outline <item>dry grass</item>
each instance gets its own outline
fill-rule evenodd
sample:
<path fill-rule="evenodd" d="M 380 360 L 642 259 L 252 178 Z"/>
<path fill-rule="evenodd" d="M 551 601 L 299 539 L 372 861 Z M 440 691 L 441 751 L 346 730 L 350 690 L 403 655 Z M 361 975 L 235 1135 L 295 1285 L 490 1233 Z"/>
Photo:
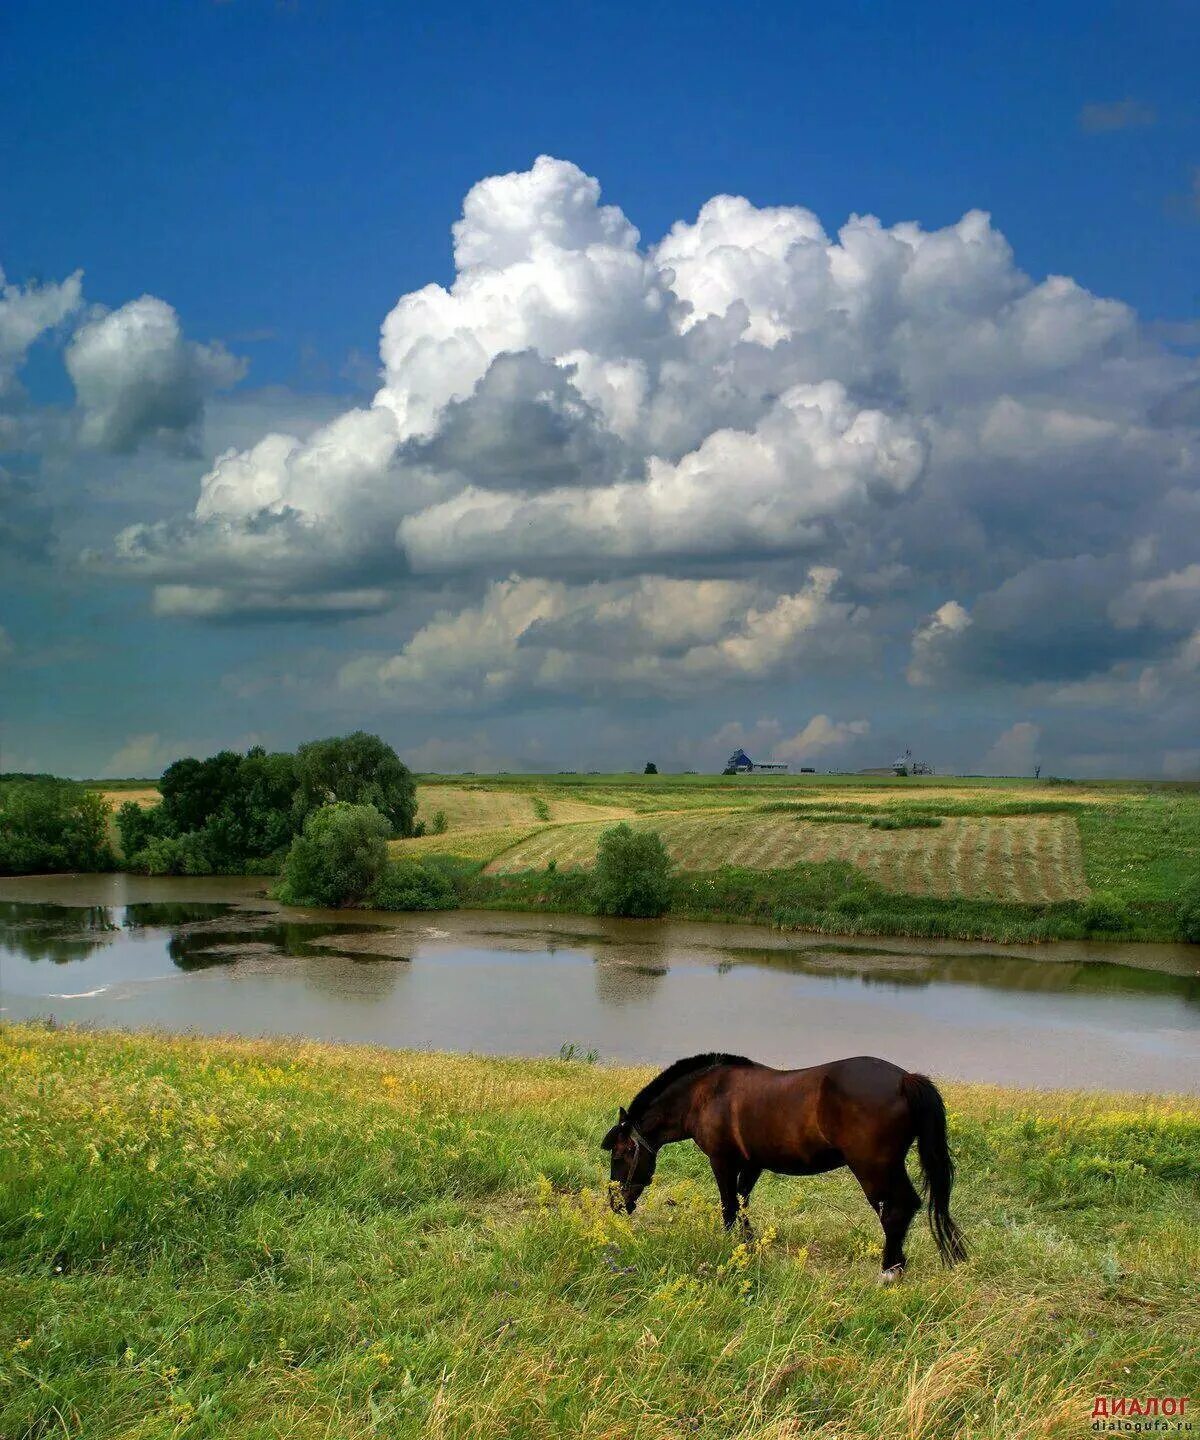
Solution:
<path fill-rule="evenodd" d="M 389 847 L 393 857 L 419 859 L 433 855 L 451 855 L 469 860 L 483 862 L 493 861 L 515 845 L 538 834 L 543 827 L 538 825 L 468 829 L 448 829 L 446 833 L 392 841 Z"/>
<path fill-rule="evenodd" d="M 418 789 L 418 819 L 429 825 L 439 811 L 445 814 L 449 831 L 493 829 L 503 827 L 526 827 L 533 823 L 547 823 L 538 803 L 549 811 L 549 823 L 560 823 L 596 819 L 620 819 L 632 813 L 630 806 L 589 803 L 584 799 L 531 789 L 502 787 L 490 788 L 484 784 L 419 784 Z"/>
<path fill-rule="evenodd" d="M 110 806 L 114 812 L 127 802 L 132 802 L 144 807 L 152 807 L 161 803 L 161 794 L 156 786 L 148 786 L 143 788 L 107 789 L 96 787 L 97 791 Z"/>
<path fill-rule="evenodd" d="M 1044 902 L 1087 897 L 1077 825 L 1072 816 L 948 817 L 935 829 L 877 830 L 861 824 L 812 824 L 796 813 L 766 814 L 737 811 L 708 811 L 638 817 L 632 826 L 658 830 L 677 865 L 687 870 L 712 870 L 727 864 L 753 869 L 782 869 L 804 862 L 841 861 L 850 863 L 886 889 L 909 894 Z M 503 851 L 488 867 L 492 874 L 544 868 L 552 860 L 560 868 L 592 865 L 604 823 L 551 826 Z"/>

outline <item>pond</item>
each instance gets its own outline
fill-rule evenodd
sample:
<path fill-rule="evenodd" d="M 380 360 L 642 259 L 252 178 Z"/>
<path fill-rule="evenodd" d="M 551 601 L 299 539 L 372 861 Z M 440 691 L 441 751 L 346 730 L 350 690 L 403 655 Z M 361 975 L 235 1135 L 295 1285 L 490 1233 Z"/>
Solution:
<path fill-rule="evenodd" d="M 855 1053 L 872 1053 L 943 1076 L 1021 1085 L 1200 1093 L 1200 946 L 1089 944 L 1021 946 L 784 934 L 752 926 L 629 921 L 477 911 L 408 915 L 288 910 L 265 898 L 261 879 L 156 879 L 119 875 L 39 877 L 0 881 L 0 1021 L 46 1016 L 65 1022 L 249 1035 L 295 1034 L 329 1040 L 503 1054 L 557 1054 L 564 1044 L 606 1060 L 664 1062 L 711 1048 L 746 1054 L 776 1065 L 804 1065 Z"/>

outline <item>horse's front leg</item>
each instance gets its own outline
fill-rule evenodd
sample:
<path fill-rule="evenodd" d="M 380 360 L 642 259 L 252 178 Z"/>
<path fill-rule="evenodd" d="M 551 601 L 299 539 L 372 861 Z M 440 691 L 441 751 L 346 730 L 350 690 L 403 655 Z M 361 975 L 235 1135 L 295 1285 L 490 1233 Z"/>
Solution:
<path fill-rule="evenodd" d="M 710 1162 L 719 1191 L 723 1221 L 726 1230 L 730 1230 L 738 1218 L 739 1212 L 738 1186 L 739 1166 L 737 1157 L 719 1154 L 709 1156 Z"/>

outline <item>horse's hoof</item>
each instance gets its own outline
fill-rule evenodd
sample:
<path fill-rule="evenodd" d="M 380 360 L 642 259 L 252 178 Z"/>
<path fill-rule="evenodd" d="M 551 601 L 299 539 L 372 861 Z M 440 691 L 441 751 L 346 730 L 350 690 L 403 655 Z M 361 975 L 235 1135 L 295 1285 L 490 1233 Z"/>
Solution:
<path fill-rule="evenodd" d="M 903 1264 L 898 1264 L 881 1271 L 878 1280 L 879 1285 L 886 1285 L 894 1283 L 900 1280 L 904 1273 L 905 1268 Z"/>

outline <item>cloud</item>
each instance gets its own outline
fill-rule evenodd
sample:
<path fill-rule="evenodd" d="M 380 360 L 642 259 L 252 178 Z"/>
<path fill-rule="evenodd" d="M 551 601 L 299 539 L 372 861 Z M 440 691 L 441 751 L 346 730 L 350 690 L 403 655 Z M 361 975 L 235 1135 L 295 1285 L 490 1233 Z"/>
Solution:
<path fill-rule="evenodd" d="M 205 345 L 185 340 L 176 311 L 164 301 L 148 295 L 81 325 L 66 351 L 66 365 L 75 388 L 81 416 L 80 439 L 83 446 L 126 455 L 148 440 L 176 448 L 192 448 L 208 396 L 239 381 L 247 366 L 217 343 Z"/>
<path fill-rule="evenodd" d="M 30 283 L 23 285 L 8 283 L 0 266 L 0 406 L 8 392 L 10 397 L 19 371 L 30 348 L 38 338 L 63 322 L 80 306 L 82 295 L 82 272 L 77 271 L 61 283 Z"/>
<path fill-rule="evenodd" d="M 870 723 L 865 719 L 846 721 L 834 721 L 826 714 L 817 714 L 795 735 L 775 745 L 775 755 L 782 759 L 799 763 L 831 751 L 837 751 L 870 734 Z"/>
<path fill-rule="evenodd" d="M 257 595 L 252 591 L 235 591 L 218 586 L 160 585 L 154 589 L 153 610 L 156 615 L 211 620 L 241 616 L 253 616 L 257 618 L 346 618 L 371 614 L 390 607 L 394 597 L 386 589 L 368 589 L 344 591 L 325 591 L 312 594 L 281 594 L 268 590 Z"/>
<path fill-rule="evenodd" d="M 102 768 L 103 775 L 119 778 L 140 778 L 158 776 L 165 767 L 187 751 L 176 744 L 164 741 L 157 732 L 132 735 L 108 758 Z"/>
<path fill-rule="evenodd" d="M 941 605 L 916 628 L 912 635 L 910 660 L 906 674 L 911 685 L 927 685 L 935 683 L 940 673 L 948 668 L 954 648 L 972 623 L 969 613 L 957 600 L 949 600 Z"/>
<path fill-rule="evenodd" d="M 1027 721 L 1021 721 L 1012 725 L 999 736 L 985 756 L 982 765 L 983 773 L 1005 776 L 1027 776 L 1033 774 L 1041 733 L 1040 726 Z"/>
<path fill-rule="evenodd" d="M 197 474 L 191 505 L 177 513 L 147 507 L 104 554 L 106 568 L 152 585 L 156 612 L 167 619 L 370 621 L 372 653 L 345 653 L 340 692 L 390 708 L 482 708 L 636 695 L 670 702 L 719 686 L 830 676 L 855 659 L 877 665 L 880 686 L 898 679 L 963 695 L 1008 687 L 1020 716 L 1033 696 L 1059 707 L 1090 688 L 1124 707 L 1182 694 L 1188 672 L 1195 525 L 1200 522 L 1200 361 L 1118 299 L 1094 295 L 1067 275 L 1029 276 L 987 214 L 973 210 L 941 229 L 853 214 L 834 234 L 802 205 L 762 207 L 722 194 L 648 240 L 575 164 L 543 156 L 525 171 L 485 178 L 469 190 L 454 230 L 454 277 L 402 295 L 382 323 L 377 393 L 314 427 L 280 419 L 240 433 Z M 96 400 L 97 424 L 109 443 L 163 429 L 155 408 Z M 859 714 L 856 699 L 821 698 L 827 714 Z M 175 325 L 166 353 L 195 357 Z M 1113 111 L 1137 119 L 1135 101 Z"/>
<path fill-rule="evenodd" d="M 1085 104 L 1079 112 L 1078 121 L 1080 129 L 1089 134 L 1098 134 L 1151 126 L 1156 123 L 1157 115 L 1153 107 L 1143 102 L 1130 98 L 1112 102 L 1096 102 Z"/>
<path fill-rule="evenodd" d="M 866 609 L 834 597 L 838 573 L 815 567 L 800 591 L 770 595 L 742 582 L 655 577 L 580 586 L 543 579 L 513 577 L 490 585 L 479 606 L 439 613 L 392 656 L 361 656 L 343 666 L 338 680 L 343 689 L 377 697 L 398 709 L 487 709 L 519 695 L 537 694 L 575 700 L 633 697 L 685 698 L 710 692 L 713 686 L 759 682 L 786 675 L 815 660 L 864 658 Z"/>

